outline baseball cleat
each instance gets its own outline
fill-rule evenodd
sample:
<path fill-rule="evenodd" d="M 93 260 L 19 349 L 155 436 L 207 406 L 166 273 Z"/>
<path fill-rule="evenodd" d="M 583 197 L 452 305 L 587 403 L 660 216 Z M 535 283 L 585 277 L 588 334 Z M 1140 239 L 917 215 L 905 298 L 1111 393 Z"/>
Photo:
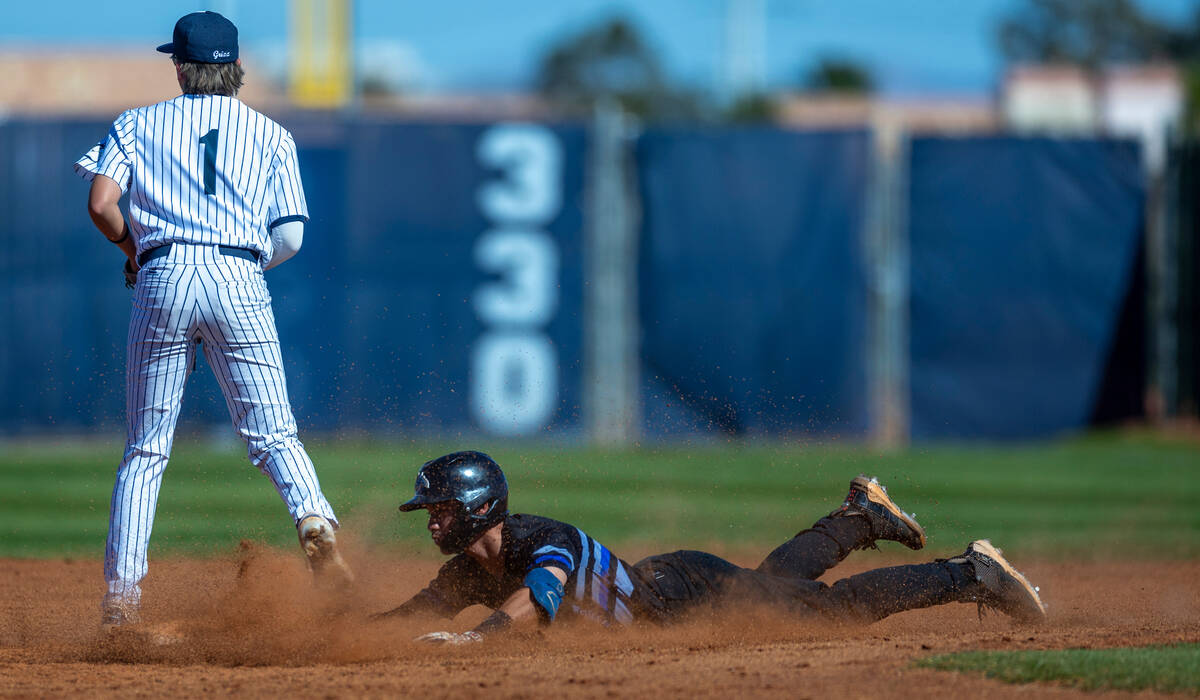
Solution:
<path fill-rule="evenodd" d="M 841 507 L 830 515 L 864 515 L 870 524 L 873 540 L 883 540 L 896 541 L 913 550 L 919 550 L 925 545 L 926 537 L 923 529 L 912 515 L 904 513 L 889 497 L 885 487 L 874 477 L 859 476 L 852 479 L 849 492 Z"/>
<path fill-rule="evenodd" d="M 341 583 L 349 584 L 354 582 L 354 575 L 341 556 L 337 546 L 334 529 L 329 520 L 320 515 L 313 514 L 302 517 L 297 526 L 299 540 L 314 575 L 318 580 L 340 579 Z"/>
<path fill-rule="evenodd" d="M 947 560 L 952 563 L 970 562 L 981 592 L 973 599 L 981 607 L 991 607 L 1023 622 L 1040 622 L 1046 618 L 1046 608 L 1039 595 L 1039 589 L 1035 587 L 1003 557 L 1001 551 L 993 546 L 988 539 L 973 541 L 962 556 Z"/>
<path fill-rule="evenodd" d="M 140 611 L 137 605 L 115 600 L 103 602 L 102 609 L 101 627 L 103 631 L 108 632 L 127 627 L 140 624 L 141 620 Z"/>

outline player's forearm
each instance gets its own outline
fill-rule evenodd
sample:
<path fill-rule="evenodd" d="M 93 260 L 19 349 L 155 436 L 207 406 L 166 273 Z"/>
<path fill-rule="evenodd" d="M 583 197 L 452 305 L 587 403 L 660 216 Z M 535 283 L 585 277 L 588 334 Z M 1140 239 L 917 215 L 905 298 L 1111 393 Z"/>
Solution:
<path fill-rule="evenodd" d="M 527 625 L 538 619 L 539 605 L 535 599 L 534 593 L 530 587 L 522 587 L 515 592 L 490 616 L 471 631 L 481 637 L 505 631 L 514 625 Z M 548 622 L 553 619 L 553 615 L 542 614 L 542 620 Z"/>
<path fill-rule="evenodd" d="M 505 622 L 505 627 L 511 623 L 520 623 L 527 620 L 539 620 L 547 624 L 552 622 L 562 599 L 563 587 L 567 577 L 566 572 L 556 566 L 532 569 L 524 580 L 527 585 L 517 590 L 496 609 Z M 496 622 L 491 617 L 481 627 Z M 494 631 L 489 627 L 488 631 Z"/>
<path fill-rule="evenodd" d="M 505 604 L 498 608 L 488 617 L 472 629 L 463 633 L 451 632 L 432 632 L 418 636 L 415 641 L 426 643 L 445 644 L 455 645 L 480 642 L 489 636 L 507 631 L 514 625 L 514 618 L 507 613 L 506 608 L 516 613 L 519 617 L 527 620 L 533 616 L 532 610 L 526 610 L 522 612 L 521 605 L 513 606 L 514 598 L 510 598 Z M 514 597 L 525 592 L 528 599 L 528 589 L 520 589 Z"/>
<path fill-rule="evenodd" d="M 439 596 L 427 587 L 404 603 L 388 611 L 370 615 L 372 620 L 383 620 L 401 618 L 423 615 L 431 615 L 448 618 L 454 616 L 460 610 L 446 603 L 444 599 Z"/>
<path fill-rule="evenodd" d="M 124 253 L 132 263 L 132 269 L 136 270 L 138 267 L 136 259 L 136 243 L 132 237 L 128 236 L 118 244 L 117 243 L 118 248 Z"/>
<path fill-rule="evenodd" d="M 94 180 L 89 194 L 88 213 L 97 229 L 111 242 L 117 245 L 130 259 L 134 258 L 136 251 L 136 244 L 130 235 L 127 223 L 119 206 L 120 188 L 115 182 L 105 176 L 97 176 Z"/>
<path fill-rule="evenodd" d="M 127 225 L 119 206 L 115 203 L 104 203 L 98 204 L 90 202 L 88 211 L 94 225 L 109 241 L 114 243 L 123 239 L 128 232 Z"/>
<path fill-rule="evenodd" d="M 531 597 L 529 588 L 523 587 L 517 591 L 496 609 L 507 615 L 512 621 L 517 622 L 536 619 L 536 610 Z"/>
<path fill-rule="evenodd" d="M 444 631 L 427 633 L 419 636 L 414 640 L 423 643 L 456 645 L 481 642 L 486 637 L 507 631 L 516 623 L 527 622 L 536 616 L 535 610 L 529 588 L 521 588 L 513 594 L 487 618 L 474 628 L 462 633 Z"/>
<path fill-rule="evenodd" d="M 136 253 L 136 243 L 129 233 L 127 224 L 119 207 L 114 206 L 109 210 L 99 213 L 91 212 L 93 222 L 103 235 L 111 242 L 115 243 L 129 259 L 133 260 Z"/>

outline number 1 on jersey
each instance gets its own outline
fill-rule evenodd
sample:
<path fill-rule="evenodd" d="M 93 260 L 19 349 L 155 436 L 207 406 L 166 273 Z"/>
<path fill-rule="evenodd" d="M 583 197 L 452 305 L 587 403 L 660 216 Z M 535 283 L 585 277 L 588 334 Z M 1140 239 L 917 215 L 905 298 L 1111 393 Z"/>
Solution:
<path fill-rule="evenodd" d="M 216 155 L 218 143 L 218 129 L 212 129 L 198 140 L 204 148 L 203 165 L 204 193 L 208 195 L 215 195 L 215 182 L 216 178 L 215 165 Z"/>

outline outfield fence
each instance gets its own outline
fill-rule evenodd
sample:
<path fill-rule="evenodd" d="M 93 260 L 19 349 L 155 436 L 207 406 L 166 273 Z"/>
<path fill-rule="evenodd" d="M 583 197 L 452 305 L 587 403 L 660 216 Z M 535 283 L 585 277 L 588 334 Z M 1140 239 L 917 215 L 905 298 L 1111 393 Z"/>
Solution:
<path fill-rule="evenodd" d="M 592 123 L 418 123 L 361 115 L 280 115 L 295 135 L 312 218 L 299 256 L 269 274 L 293 402 L 304 430 L 380 435 L 484 434 L 499 437 L 609 443 L 734 435 L 871 439 L 894 444 L 913 440 L 1041 438 L 1144 415 L 1148 398 L 1157 416 L 1196 410 L 1195 148 L 1179 148 L 1163 180 L 1146 176 L 1134 142 L 1102 139 L 913 136 L 860 129 L 803 132 L 766 128 L 638 127 L 619 113 L 601 110 Z M 121 286 L 120 257 L 92 228 L 85 209 L 87 185 L 70 171 L 73 160 L 106 132 L 106 120 L 11 121 L 0 124 L 0 396 L 0 436 L 121 431 L 128 292 Z M 228 423 L 215 380 L 203 369 L 189 381 L 181 430 L 203 430 Z"/>

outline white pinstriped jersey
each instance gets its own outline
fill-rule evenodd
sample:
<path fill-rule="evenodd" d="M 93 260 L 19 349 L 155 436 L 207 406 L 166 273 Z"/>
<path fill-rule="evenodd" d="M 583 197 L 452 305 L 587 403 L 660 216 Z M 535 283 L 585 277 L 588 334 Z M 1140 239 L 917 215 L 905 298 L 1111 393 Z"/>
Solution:
<path fill-rule="evenodd" d="M 292 136 L 286 129 L 232 97 L 213 95 L 182 95 L 168 101 L 126 111 L 117 118 L 105 139 L 76 162 L 76 170 L 89 179 L 97 173 L 115 180 L 129 196 L 130 229 L 140 252 L 169 243 L 224 245 L 258 251 L 268 260 L 273 254 L 268 228 L 287 221 L 307 221 L 308 215 Z"/>
<path fill-rule="evenodd" d="M 105 556 L 106 604 L 138 605 L 161 481 L 172 447 L 186 381 L 200 348 L 219 382 L 236 432 L 246 441 L 251 462 L 271 480 L 294 522 L 316 513 L 336 524 L 335 513 L 322 492 L 313 466 L 301 442 L 288 395 L 277 330 L 263 268 L 275 253 L 269 230 L 274 224 L 308 219 L 293 139 L 284 128 L 229 96 L 185 95 L 153 105 L 127 111 L 117 118 L 106 137 L 75 163 L 75 171 L 90 181 L 99 173 L 113 179 L 129 197 L 130 231 L 136 240 L 140 267 L 133 296 L 127 345 L 127 444 L 113 489 Z M 247 249 L 261 254 L 255 258 L 237 249 Z"/>

